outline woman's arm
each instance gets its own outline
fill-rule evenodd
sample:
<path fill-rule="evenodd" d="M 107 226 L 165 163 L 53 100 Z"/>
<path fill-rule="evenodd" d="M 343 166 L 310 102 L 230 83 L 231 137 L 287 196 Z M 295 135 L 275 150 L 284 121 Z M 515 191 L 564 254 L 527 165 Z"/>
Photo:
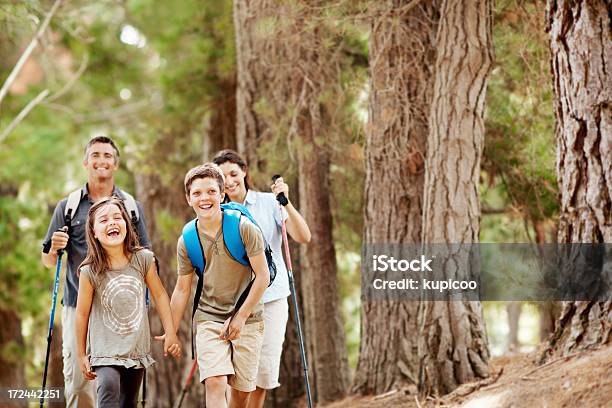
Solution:
<path fill-rule="evenodd" d="M 309 243 L 311 238 L 311 233 L 306 222 L 302 216 L 289 200 L 289 186 L 279 177 L 271 187 L 272 192 L 276 195 L 284 193 L 289 203 L 285 206 L 288 216 L 286 223 L 287 233 L 297 242 L 303 244 Z"/>
<path fill-rule="evenodd" d="M 89 359 L 86 353 L 86 342 L 89 319 L 93 297 L 94 289 L 89 279 L 85 274 L 81 274 L 79 278 L 79 288 L 77 300 L 75 323 L 77 357 L 79 362 L 79 366 L 85 379 L 92 380 L 96 378 L 96 374 L 91 369 Z"/>

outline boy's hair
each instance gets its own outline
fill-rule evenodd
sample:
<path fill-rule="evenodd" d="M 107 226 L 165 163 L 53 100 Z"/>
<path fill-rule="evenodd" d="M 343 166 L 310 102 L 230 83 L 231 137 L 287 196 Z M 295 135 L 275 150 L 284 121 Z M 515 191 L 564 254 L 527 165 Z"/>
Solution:
<path fill-rule="evenodd" d="M 215 157 L 213 159 L 213 163 L 220 166 L 224 163 L 228 162 L 233 163 L 237 165 L 244 171 L 246 175 L 244 179 L 245 188 L 248 190 L 250 189 L 250 183 L 247 163 L 238 153 L 233 150 L 229 149 L 225 149 L 216 153 Z"/>
<path fill-rule="evenodd" d="M 91 147 L 96 143 L 109 144 L 111 145 L 114 151 L 115 159 L 115 163 L 118 163 L 120 156 L 119 150 L 116 145 L 112 139 L 103 135 L 99 135 L 101 136 L 96 136 L 91 139 L 87 144 L 84 150 L 84 160 L 88 160 L 88 154 Z"/>
<path fill-rule="evenodd" d="M 110 268 L 109 258 L 105 250 L 99 241 L 95 236 L 94 227 L 95 216 L 99 209 L 109 205 L 114 205 L 118 207 L 126 224 L 126 236 L 123 243 L 123 252 L 129 258 L 134 253 L 142 248 L 139 244 L 138 236 L 129 216 L 122 200 L 114 196 L 110 196 L 102 199 L 93 204 L 88 213 L 86 228 L 86 238 L 88 250 L 86 257 L 79 267 L 79 271 L 84 265 L 89 265 L 93 276 L 96 277 Z"/>
<path fill-rule="evenodd" d="M 187 196 L 189 196 L 192 183 L 197 179 L 211 178 L 215 180 L 219 187 L 220 193 L 224 193 L 224 188 L 225 182 L 223 174 L 220 168 L 216 164 L 212 163 L 205 163 L 189 170 L 186 175 L 184 182 L 185 192 Z"/>

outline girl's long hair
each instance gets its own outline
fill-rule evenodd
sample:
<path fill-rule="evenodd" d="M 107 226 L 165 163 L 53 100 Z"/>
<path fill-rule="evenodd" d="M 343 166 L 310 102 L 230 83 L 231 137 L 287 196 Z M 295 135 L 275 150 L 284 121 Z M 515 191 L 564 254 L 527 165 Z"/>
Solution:
<path fill-rule="evenodd" d="M 142 248 L 139 244 L 138 236 L 136 232 L 125 207 L 122 200 L 114 196 L 111 196 L 100 200 L 93 204 L 88 213 L 86 228 L 86 237 L 88 248 L 87 254 L 84 260 L 79 267 L 79 271 L 83 266 L 88 265 L 94 277 L 98 277 L 102 273 L 110 269 L 110 264 L 107 252 L 95 236 L 94 229 L 95 214 L 101 208 L 108 205 L 114 205 L 118 207 L 126 224 L 126 236 L 123 243 L 123 252 L 129 260 L 133 254 Z"/>

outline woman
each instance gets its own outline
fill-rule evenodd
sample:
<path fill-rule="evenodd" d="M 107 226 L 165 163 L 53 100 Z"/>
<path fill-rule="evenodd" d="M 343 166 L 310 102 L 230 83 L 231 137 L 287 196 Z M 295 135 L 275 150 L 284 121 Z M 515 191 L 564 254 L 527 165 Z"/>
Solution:
<path fill-rule="evenodd" d="M 223 150 L 217 154 L 212 161 L 222 169 L 225 179 L 225 192 L 230 201 L 244 204 L 257 222 L 273 251 L 273 257 L 278 269 L 274 282 L 266 291 L 263 298 L 264 306 L 264 337 L 256 383 L 257 389 L 250 395 L 248 408 L 259 408 L 263 407 L 267 390 L 273 389 L 281 385 L 278 381 L 281 355 L 288 315 L 288 305 L 287 298 L 290 294 L 287 272 L 282 255 L 282 222 L 285 221 L 288 234 L 298 243 L 308 243 L 312 235 L 305 221 L 289 200 L 289 188 L 282 178 L 278 178 L 271 187 L 272 193 L 254 191 L 249 185 L 247 163 L 233 150 Z M 284 207 L 280 206 L 275 197 L 282 192 L 289 201 Z"/>

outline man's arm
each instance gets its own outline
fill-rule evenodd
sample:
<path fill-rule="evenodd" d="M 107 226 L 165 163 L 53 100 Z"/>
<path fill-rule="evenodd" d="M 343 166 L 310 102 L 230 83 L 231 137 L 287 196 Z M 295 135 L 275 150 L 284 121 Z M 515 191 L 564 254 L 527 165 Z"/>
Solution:
<path fill-rule="evenodd" d="M 136 225 L 136 229 L 139 237 L 139 242 L 141 246 L 151 249 L 152 245 L 149 238 L 146 225 L 146 221 L 144 215 L 144 211 L 142 205 L 137 200 L 136 205 L 139 212 L 139 216 L 138 221 Z"/>
<path fill-rule="evenodd" d="M 69 237 L 67 233 L 67 227 L 65 226 L 64 211 L 66 204 L 66 200 L 62 200 L 57 204 L 50 222 L 46 236 L 43 242 L 43 250 L 41 253 L 41 259 L 44 266 L 50 268 L 56 264 L 58 257 L 57 251 L 66 247 L 68 242 Z M 64 231 L 59 231 L 61 229 Z"/>

